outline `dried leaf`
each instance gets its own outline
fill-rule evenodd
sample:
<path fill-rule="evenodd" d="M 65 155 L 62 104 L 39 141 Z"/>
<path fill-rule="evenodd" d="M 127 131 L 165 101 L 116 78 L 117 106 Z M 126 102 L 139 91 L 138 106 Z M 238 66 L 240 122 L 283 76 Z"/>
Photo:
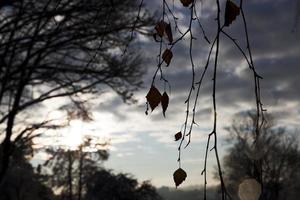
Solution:
<path fill-rule="evenodd" d="M 153 86 L 152 85 L 147 95 L 146 96 L 147 101 L 149 104 L 152 111 L 158 106 L 161 101 L 161 94 L 158 89 Z"/>
<path fill-rule="evenodd" d="M 161 21 L 157 23 L 155 27 L 155 29 L 157 33 L 160 37 L 163 37 L 164 34 L 167 26 L 169 24 L 163 21 Z"/>
<path fill-rule="evenodd" d="M 180 0 L 183 5 L 183 6 L 187 7 L 194 1 L 192 0 Z"/>
<path fill-rule="evenodd" d="M 156 35 L 157 35 L 161 37 L 166 36 L 168 38 L 170 45 L 173 41 L 173 38 L 171 26 L 170 24 L 164 21 L 161 21 L 157 23 L 155 27 L 156 33 L 154 33 L 154 38 L 157 42 Z"/>
<path fill-rule="evenodd" d="M 167 49 L 163 52 L 162 57 L 163 61 L 167 64 L 167 67 L 169 65 L 173 56 L 173 54 L 171 50 Z"/>
<path fill-rule="evenodd" d="M 229 26 L 236 18 L 240 13 L 240 9 L 236 4 L 229 0 L 227 0 L 226 4 L 225 13 L 225 21 L 224 26 Z"/>
<path fill-rule="evenodd" d="M 164 92 L 161 98 L 161 103 L 163 111 L 163 114 L 165 118 L 165 113 L 168 107 L 169 101 L 169 97 L 166 92 Z"/>
<path fill-rule="evenodd" d="M 178 186 L 186 179 L 187 175 L 185 171 L 182 169 L 180 168 L 178 169 L 174 172 L 173 177 L 176 187 Z"/>
<path fill-rule="evenodd" d="M 175 134 L 175 141 L 177 141 L 181 139 L 182 138 L 182 134 L 183 133 L 179 132 Z"/>
<path fill-rule="evenodd" d="M 173 41 L 173 38 L 171 26 L 170 24 L 167 24 L 165 28 L 165 32 L 168 38 L 170 45 Z"/>

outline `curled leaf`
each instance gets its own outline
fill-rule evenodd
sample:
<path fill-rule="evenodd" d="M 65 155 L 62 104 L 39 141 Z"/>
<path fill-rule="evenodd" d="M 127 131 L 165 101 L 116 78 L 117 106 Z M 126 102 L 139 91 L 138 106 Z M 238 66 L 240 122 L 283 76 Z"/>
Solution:
<path fill-rule="evenodd" d="M 164 92 L 161 98 L 161 103 L 163 111 L 163 114 L 165 118 L 165 113 L 167 109 L 169 102 L 169 98 L 166 92 Z"/>
<path fill-rule="evenodd" d="M 161 21 L 157 23 L 155 27 L 156 33 L 155 32 L 153 36 L 156 42 L 157 41 L 158 41 L 156 37 L 157 35 L 162 38 L 164 36 L 166 36 L 170 44 L 173 42 L 173 36 L 171 26 L 170 24 L 164 21 Z"/>
<path fill-rule="evenodd" d="M 181 139 L 182 138 L 182 134 L 183 133 L 179 132 L 175 134 L 175 141 L 177 141 Z"/>
<path fill-rule="evenodd" d="M 165 28 L 165 32 L 169 41 L 170 45 L 173 41 L 173 36 L 171 26 L 170 24 L 167 24 Z"/>
<path fill-rule="evenodd" d="M 225 13 L 225 21 L 224 26 L 229 26 L 236 18 L 240 13 L 240 9 L 236 4 L 229 0 L 227 0 L 226 4 Z"/>
<path fill-rule="evenodd" d="M 157 88 L 153 86 L 152 85 L 147 95 L 146 96 L 147 101 L 149 104 L 152 111 L 158 106 L 161 101 L 161 94 Z"/>
<path fill-rule="evenodd" d="M 180 0 L 183 5 L 183 6 L 187 7 L 194 1 L 192 0 Z"/>
<path fill-rule="evenodd" d="M 180 185 L 186 178 L 187 177 L 187 173 L 182 169 L 180 168 L 178 169 L 174 172 L 173 177 L 176 187 Z"/>
<path fill-rule="evenodd" d="M 169 65 L 173 56 L 173 54 L 171 50 L 167 49 L 163 52 L 162 57 L 163 61 L 167 64 L 167 67 Z"/>
<path fill-rule="evenodd" d="M 155 27 L 155 29 L 157 33 L 160 37 L 163 37 L 164 34 L 167 26 L 169 24 L 163 21 L 161 21 L 157 23 Z"/>

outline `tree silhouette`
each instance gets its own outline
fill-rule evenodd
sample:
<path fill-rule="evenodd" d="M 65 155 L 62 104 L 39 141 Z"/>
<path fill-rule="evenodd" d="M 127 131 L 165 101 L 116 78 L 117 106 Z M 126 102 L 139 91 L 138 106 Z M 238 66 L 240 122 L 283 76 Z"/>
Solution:
<path fill-rule="evenodd" d="M 47 168 L 44 170 L 48 176 L 48 184 L 53 188 L 61 191 L 60 194 L 64 199 L 73 200 L 81 200 L 86 192 L 86 185 L 90 177 L 94 175 L 94 173 L 103 168 L 102 163 L 107 160 L 109 155 L 107 150 L 105 149 L 107 144 L 106 143 L 100 144 L 99 143 L 93 144 L 92 138 L 86 138 L 83 144 L 81 144 L 78 148 L 74 150 L 61 148 L 49 148 L 45 151 L 51 156 L 43 165 Z M 47 174 L 47 169 L 51 169 Z"/>
<path fill-rule="evenodd" d="M 300 175 L 299 171 L 300 163 L 299 159 L 300 155 L 297 136 L 291 133 L 284 128 L 277 126 L 274 119 L 269 115 L 266 116 L 268 122 L 261 128 L 260 140 L 256 141 L 255 134 L 255 114 L 248 112 L 246 113 L 242 113 L 237 115 L 228 131 L 232 135 L 229 139 L 230 144 L 232 144 L 224 158 L 224 177 L 228 185 L 228 189 L 234 199 L 239 199 L 238 197 L 239 185 L 246 179 L 252 178 L 257 179 L 256 171 L 258 168 L 254 167 L 258 160 L 262 160 L 262 164 L 264 189 L 261 199 L 268 200 L 291 199 L 297 199 L 299 194 L 295 195 L 295 191 L 299 191 L 299 186 L 295 183 L 299 182 Z"/>
<path fill-rule="evenodd" d="M 56 197 L 51 189 L 47 187 L 44 183 L 47 177 L 43 175 L 38 173 L 32 166 L 30 162 L 28 161 L 28 157 L 32 157 L 32 149 L 31 144 L 32 144 L 31 140 L 27 138 L 23 138 L 22 140 L 18 140 L 13 146 L 14 150 L 11 156 L 11 162 L 14 163 L 8 170 L 5 177 L 0 185 L 0 199 L 3 200 L 56 200 Z"/>
<path fill-rule="evenodd" d="M 132 100 L 132 92 L 141 86 L 141 75 L 144 70 L 140 67 L 141 57 L 133 51 L 127 51 L 128 44 L 134 37 L 133 30 L 146 35 L 146 27 L 153 21 L 146 12 L 134 1 L 129 0 L 119 1 L 105 0 L 101 1 L 91 0 L 45 0 L 37 1 L 25 0 L 19 1 L 7 0 L 0 3 L 0 38 L 0 112 L 1 134 L 4 138 L 3 143 L 0 174 L 0 183 L 9 167 L 9 159 L 12 152 L 13 135 L 17 137 L 28 134 L 28 127 L 32 130 L 40 128 L 51 128 L 46 118 L 43 122 L 29 122 L 23 114 L 30 112 L 43 102 L 53 98 L 68 97 L 76 109 L 86 113 L 86 101 L 81 98 L 84 94 L 99 94 L 102 88 L 110 88 L 122 97 L 125 101 Z M 24 129 L 20 131 L 16 129 L 16 124 L 21 124 Z M 136 18 L 138 12 L 140 17 Z M 28 126 L 24 128 L 25 123 Z"/>
<path fill-rule="evenodd" d="M 147 181 L 143 182 L 139 185 L 138 181 L 127 174 L 115 174 L 103 167 L 102 162 L 108 159 L 108 152 L 102 148 L 107 144 L 102 144 L 96 145 L 102 149 L 96 150 L 95 145 L 92 144 L 92 140 L 88 138 L 77 150 L 69 150 L 60 148 L 58 149 L 48 149 L 47 151 L 52 157 L 44 163 L 43 171 L 47 172 L 47 185 L 51 186 L 54 190 L 60 190 L 59 199 L 66 200 L 92 200 L 103 199 L 112 200 L 116 199 L 121 200 L 160 200 L 161 198 L 157 193 L 155 188 Z"/>
<path fill-rule="evenodd" d="M 109 171 L 105 170 L 101 170 L 96 172 L 87 182 L 87 189 L 86 200 L 98 200 L 102 199 L 113 200 L 117 199 L 120 200 L 161 200 L 161 197 L 157 193 L 154 187 L 148 182 L 144 182 L 139 185 L 136 179 L 132 178 L 127 174 L 116 174 L 116 175 Z"/>

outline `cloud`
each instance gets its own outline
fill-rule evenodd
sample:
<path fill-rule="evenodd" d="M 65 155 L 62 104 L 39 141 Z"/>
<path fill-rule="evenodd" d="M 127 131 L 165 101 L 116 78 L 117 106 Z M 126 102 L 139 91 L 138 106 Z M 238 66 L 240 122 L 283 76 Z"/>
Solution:
<path fill-rule="evenodd" d="M 158 185 L 166 184 L 170 185 L 174 184 L 167 178 L 176 166 L 178 143 L 174 142 L 173 135 L 181 129 L 185 119 L 186 106 L 185 102 L 191 83 L 192 72 L 189 57 L 189 39 L 182 40 L 172 51 L 174 56 L 169 67 L 162 67 L 164 77 L 168 79 L 171 86 L 171 91 L 166 87 L 170 97 L 170 103 L 164 119 L 159 105 L 149 116 L 145 115 L 145 96 L 150 87 L 153 75 L 157 65 L 157 57 L 159 50 L 159 43 L 155 43 L 152 38 L 147 39 L 143 38 L 136 46 L 145 59 L 143 66 L 148 70 L 143 79 L 145 83 L 144 88 L 135 94 L 139 104 L 131 105 L 125 105 L 117 95 L 108 92 L 96 100 L 94 128 L 99 135 L 105 133 L 112 138 L 112 160 L 109 166 L 118 167 L 123 170 L 131 170 L 140 177 L 144 178 L 155 177 L 154 183 Z M 264 78 L 261 83 L 262 100 L 269 113 L 274 114 L 281 126 L 292 128 L 299 128 L 300 114 L 300 83 L 300 68 L 299 64 L 300 50 L 300 33 L 291 32 L 295 23 L 296 1 L 290 0 L 254 0 L 245 2 L 245 13 L 248 20 L 248 25 L 251 47 L 256 68 L 259 74 Z M 219 63 L 217 74 L 217 91 L 218 131 L 220 138 L 225 137 L 227 133 L 223 128 L 230 125 L 235 113 L 255 108 L 255 103 L 253 79 L 253 75 L 243 57 L 231 41 L 223 35 L 221 38 Z M 187 164 L 188 169 L 200 176 L 203 155 L 207 138 L 212 129 L 212 84 L 214 55 L 213 51 L 208 70 L 202 84 L 196 111 L 196 121 L 199 126 L 195 126 L 190 147 L 185 150 L 186 162 L 190 164 L 198 164 L 196 168 Z M 200 77 L 207 58 L 209 45 L 204 39 L 198 26 L 193 31 L 195 38 L 193 48 L 193 52 L 195 64 L 196 80 Z M 212 40 L 216 31 L 215 16 L 214 12 L 216 8 L 213 1 L 204 0 L 197 6 L 201 22 L 210 40 Z M 246 51 L 246 44 L 241 15 L 231 26 L 224 30 L 233 36 L 242 48 Z M 182 8 L 179 1 L 175 1 L 174 7 L 177 15 L 184 18 L 179 22 L 181 29 L 185 27 L 189 17 L 183 17 L 188 15 L 189 9 Z M 161 1 L 155 0 L 153 1 L 144 1 L 151 11 L 160 8 Z M 154 85 L 161 91 L 165 89 L 159 73 Z M 225 149 L 221 139 L 221 153 Z M 144 168 L 142 170 L 135 167 L 135 163 Z M 153 166 L 153 160 L 160 163 Z M 178 37 L 178 33 L 174 33 L 174 38 Z M 159 11 L 156 16 L 160 16 Z M 163 48 L 168 48 L 164 44 Z M 195 180 L 199 184 L 199 179 Z M 224 13 L 222 9 L 222 17 Z"/>
<path fill-rule="evenodd" d="M 291 0 L 279 0 L 275 2 L 270 0 L 253 0 L 244 3 L 247 20 L 251 46 L 256 69 L 260 75 L 264 78 L 261 83 L 262 100 L 269 112 L 277 118 L 280 125 L 295 128 L 299 127 L 299 108 L 300 90 L 298 82 L 300 75 L 299 59 L 300 53 L 300 34 L 292 32 L 295 22 L 296 2 Z M 143 43 L 139 44 L 142 50 L 148 57 L 146 66 L 148 73 L 145 79 L 145 88 L 137 94 L 139 100 L 139 107 L 134 111 L 135 115 L 125 115 L 128 121 L 138 119 L 139 124 L 135 127 L 135 131 L 145 133 L 166 147 L 177 149 L 173 141 L 173 135 L 179 131 L 185 119 L 186 104 L 184 102 L 187 97 L 188 91 L 191 86 L 191 76 L 192 72 L 189 57 L 189 39 L 187 38 L 172 49 L 174 56 L 169 67 L 162 67 L 164 77 L 168 79 L 171 86 L 170 101 L 166 120 L 162 115 L 159 107 L 144 119 L 139 113 L 144 111 L 145 95 L 149 88 L 156 65 L 157 55 L 159 51 L 159 44 L 154 42 L 147 42 L 143 49 Z M 220 138 L 225 137 L 227 133 L 223 128 L 229 126 L 235 113 L 255 108 L 255 103 L 253 75 L 240 51 L 236 47 L 225 35 L 221 36 L 219 64 L 217 74 L 217 88 L 218 130 Z M 202 84 L 196 112 L 196 120 L 200 127 L 195 126 L 191 149 L 198 145 L 199 152 L 203 152 L 207 136 L 212 128 L 212 84 L 214 55 L 213 51 L 208 70 Z M 196 80 L 199 79 L 206 61 L 209 46 L 201 34 L 199 27 L 193 29 L 193 34 L 198 39 L 194 41 L 193 52 L 195 64 Z M 204 0 L 198 7 L 198 13 L 201 18 L 201 22 L 210 40 L 216 32 L 215 16 L 215 2 Z M 242 48 L 247 52 L 244 28 L 240 15 L 226 31 L 231 34 Z M 174 6 L 177 16 L 188 15 L 189 9 L 181 8 L 177 1 Z M 163 92 L 164 86 L 158 75 L 154 85 Z M 147 2 L 151 9 L 159 8 L 160 1 Z M 195 160 L 200 164 L 199 155 L 192 154 L 189 162 Z M 189 16 L 179 22 L 181 28 L 186 26 Z M 175 39 L 179 33 L 174 33 Z M 226 5 L 221 4 L 223 10 Z M 225 147 L 221 145 L 221 152 Z M 225 13 L 222 11 L 221 16 Z"/>

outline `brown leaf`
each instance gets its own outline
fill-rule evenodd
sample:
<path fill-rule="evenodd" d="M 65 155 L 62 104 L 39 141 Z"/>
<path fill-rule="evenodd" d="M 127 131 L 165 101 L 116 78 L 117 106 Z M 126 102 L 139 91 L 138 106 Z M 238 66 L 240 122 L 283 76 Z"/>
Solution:
<path fill-rule="evenodd" d="M 183 6 L 187 7 L 194 1 L 192 0 L 180 0 L 183 5 Z"/>
<path fill-rule="evenodd" d="M 173 41 L 173 38 L 171 26 L 170 24 L 167 24 L 165 28 L 165 32 L 168 38 L 170 45 Z"/>
<path fill-rule="evenodd" d="M 225 21 L 224 26 L 229 26 L 236 18 L 240 13 L 240 9 L 236 4 L 229 0 L 227 0 L 226 4 L 225 13 Z"/>
<path fill-rule="evenodd" d="M 163 37 L 164 34 L 167 26 L 169 24 L 163 21 L 161 21 L 157 23 L 155 27 L 155 29 L 157 33 L 160 37 Z"/>
<path fill-rule="evenodd" d="M 171 50 L 167 49 L 163 52 L 162 57 L 163 61 L 167 64 L 167 67 L 169 65 L 173 56 L 173 54 Z"/>
<path fill-rule="evenodd" d="M 146 94 L 146 98 L 150 106 L 152 111 L 158 106 L 161 101 L 161 94 L 158 89 L 153 86 L 152 85 L 147 95 Z"/>
<path fill-rule="evenodd" d="M 166 92 L 164 92 L 161 98 L 161 103 L 163 111 L 163 114 L 165 118 L 165 113 L 168 107 L 169 102 L 169 98 Z"/>
<path fill-rule="evenodd" d="M 168 38 L 170 45 L 173 41 L 173 38 L 171 26 L 170 24 L 164 21 L 161 21 L 157 23 L 155 27 L 156 32 L 154 38 L 156 41 L 156 34 L 161 37 L 166 36 Z"/>
<path fill-rule="evenodd" d="M 179 132 L 175 134 L 175 141 L 177 141 L 181 139 L 182 138 L 182 134 L 183 133 Z"/>
<path fill-rule="evenodd" d="M 182 169 L 180 168 L 178 169 L 174 172 L 173 177 L 176 187 L 178 186 L 186 179 L 187 175 L 185 171 Z"/>

